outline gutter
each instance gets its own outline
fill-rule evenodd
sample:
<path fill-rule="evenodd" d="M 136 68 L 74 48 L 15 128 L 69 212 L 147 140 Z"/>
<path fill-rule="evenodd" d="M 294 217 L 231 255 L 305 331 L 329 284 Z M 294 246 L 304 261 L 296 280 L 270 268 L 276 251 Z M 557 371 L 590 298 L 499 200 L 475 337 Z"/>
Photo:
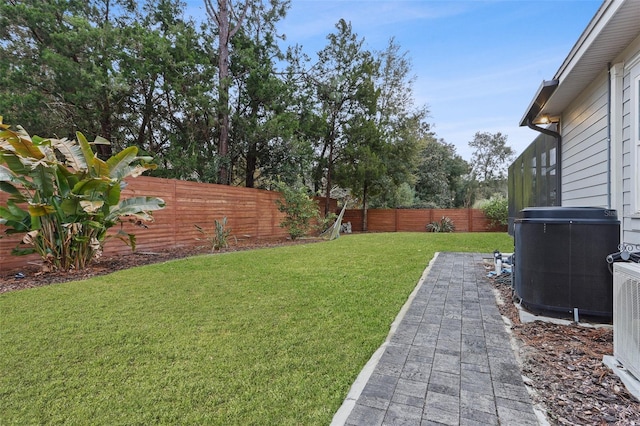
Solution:
<path fill-rule="evenodd" d="M 553 95 L 559 84 L 559 79 L 553 79 L 555 80 L 543 81 L 532 101 L 526 111 L 520 122 L 520 126 L 529 125 L 526 123 L 530 121 L 533 123 L 538 117 L 538 116 L 549 99 Z"/>
<path fill-rule="evenodd" d="M 547 81 L 543 81 L 531 103 L 525 113 L 520 122 L 520 127 L 525 125 L 533 130 L 556 138 L 556 202 L 558 206 L 562 206 L 562 176 L 561 169 L 562 163 L 561 148 L 562 136 L 557 132 L 534 124 L 547 102 L 555 92 L 559 85 L 559 79 L 554 79 Z"/>
<path fill-rule="evenodd" d="M 532 118 L 528 117 L 526 119 L 526 125 L 533 130 L 554 137 L 556 140 L 556 202 L 558 206 L 562 206 L 562 177 L 561 168 L 562 164 L 561 147 L 562 137 L 560 133 L 555 131 L 538 126 L 533 123 Z"/>

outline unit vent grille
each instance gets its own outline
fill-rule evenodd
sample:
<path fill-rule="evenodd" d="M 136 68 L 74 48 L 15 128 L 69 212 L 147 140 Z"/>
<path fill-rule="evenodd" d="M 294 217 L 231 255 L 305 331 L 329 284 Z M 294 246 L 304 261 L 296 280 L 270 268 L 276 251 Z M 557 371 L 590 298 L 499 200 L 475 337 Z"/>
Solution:
<path fill-rule="evenodd" d="M 632 374 L 640 380 L 640 265 L 633 263 L 614 263 L 613 314 L 614 357 Z"/>

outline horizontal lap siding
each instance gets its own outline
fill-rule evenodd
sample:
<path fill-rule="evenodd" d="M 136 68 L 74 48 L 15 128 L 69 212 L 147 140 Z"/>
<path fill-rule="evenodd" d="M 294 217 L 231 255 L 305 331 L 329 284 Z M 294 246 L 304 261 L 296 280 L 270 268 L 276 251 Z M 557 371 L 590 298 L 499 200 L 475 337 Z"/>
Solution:
<path fill-rule="evenodd" d="M 606 73 L 600 76 L 566 111 L 563 115 L 562 144 L 562 205 L 567 206 L 585 206 L 606 207 L 608 203 L 608 141 L 607 122 L 608 106 L 607 77 Z"/>

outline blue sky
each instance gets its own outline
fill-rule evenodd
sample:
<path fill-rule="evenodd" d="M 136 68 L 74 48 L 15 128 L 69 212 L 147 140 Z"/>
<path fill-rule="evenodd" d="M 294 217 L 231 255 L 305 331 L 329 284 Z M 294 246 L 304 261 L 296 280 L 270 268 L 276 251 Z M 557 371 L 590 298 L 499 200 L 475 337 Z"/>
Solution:
<path fill-rule="evenodd" d="M 353 31 L 364 39 L 367 50 L 383 50 L 392 36 L 411 59 L 416 80 L 414 88 L 416 104 L 429 106 L 431 124 L 438 137 L 456 146 L 458 154 L 469 161 L 472 153 L 468 145 L 476 132 L 501 132 L 508 136 L 508 143 L 519 155 L 539 133 L 517 126 L 542 81 L 551 79 L 601 4 L 602 0 L 297 0 L 291 0 L 291 8 L 286 19 L 278 24 L 281 33 L 286 35 L 288 45 L 299 44 L 313 58 L 327 43 L 326 36 L 335 31 L 335 24 L 342 18 L 352 23 Z M 205 12 L 200 0 L 189 0 L 190 9 L 197 15 Z"/>

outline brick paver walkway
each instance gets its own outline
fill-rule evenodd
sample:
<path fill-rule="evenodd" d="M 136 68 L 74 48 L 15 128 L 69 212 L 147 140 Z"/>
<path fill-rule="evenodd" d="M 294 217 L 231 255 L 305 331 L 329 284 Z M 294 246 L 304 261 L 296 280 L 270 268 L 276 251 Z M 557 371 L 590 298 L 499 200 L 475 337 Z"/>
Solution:
<path fill-rule="evenodd" d="M 510 343 L 510 338 L 497 306 L 495 296 L 485 276 L 482 259 L 491 255 L 460 253 L 439 253 L 429 269 L 397 327 L 386 343 L 381 357 L 365 376 L 361 389 L 355 384 L 345 403 L 334 419 L 333 424 L 366 426 L 383 425 L 539 425 Z"/>

